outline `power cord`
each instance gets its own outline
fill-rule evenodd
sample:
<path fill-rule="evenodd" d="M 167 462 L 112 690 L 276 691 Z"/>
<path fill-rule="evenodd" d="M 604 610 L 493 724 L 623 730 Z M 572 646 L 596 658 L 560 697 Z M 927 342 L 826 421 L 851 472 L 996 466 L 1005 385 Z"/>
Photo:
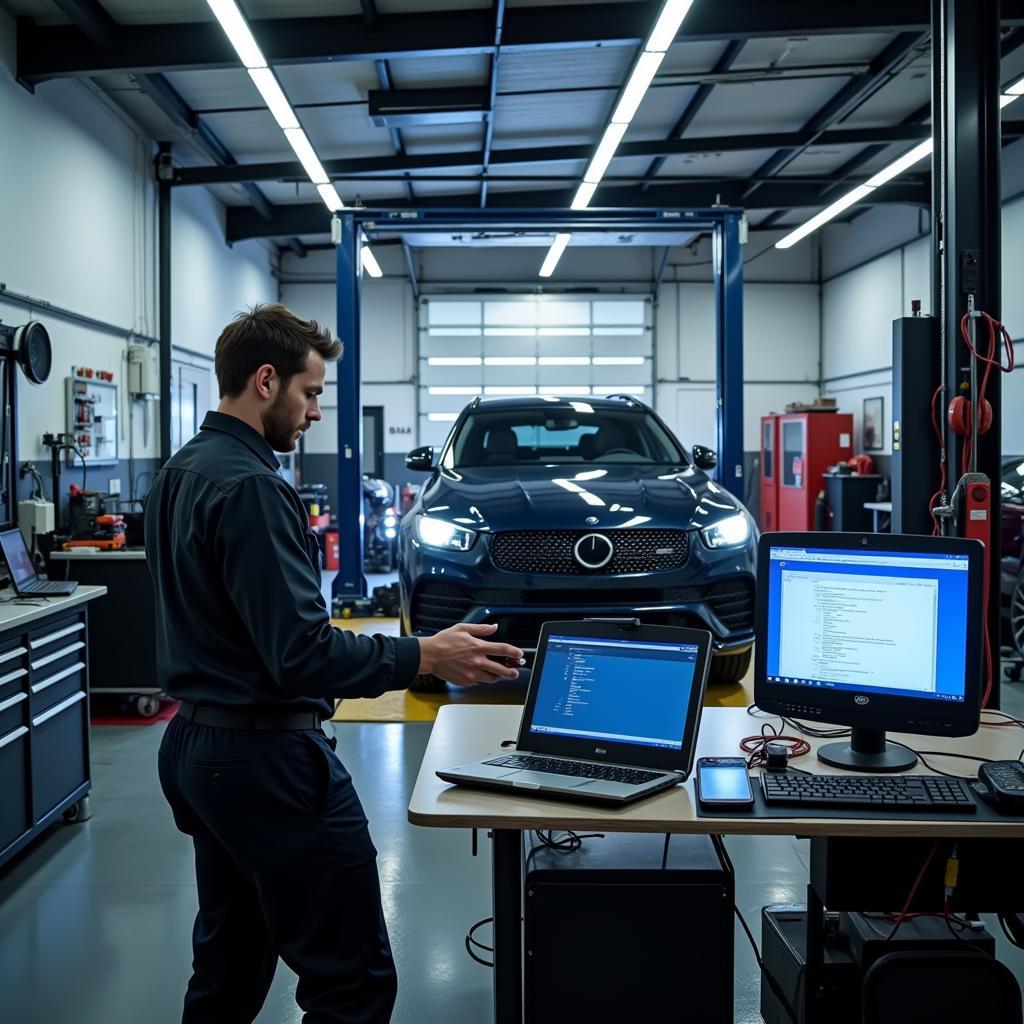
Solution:
<path fill-rule="evenodd" d="M 581 848 L 585 840 L 605 837 L 604 833 L 578 833 L 566 829 L 559 839 L 555 836 L 556 830 L 538 830 L 533 831 L 539 843 L 531 849 L 524 864 L 524 871 L 528 870 L 531 861 L 538 850 L 546 848 L 565 853 L 575 852 Z M 475 938 L 475 934 L 478 929 L 493 922 L 493 917 L 488 917 L 472 924 L 465 937 L 465 948 L 471 959 L 485 967 L 493 968 L 494 963 L 483 958 L 476 953 L 475 948 L 493 954 L 494 946 L 489 946 Z M 515 741 L 505 741 L 510 744 Z"/>

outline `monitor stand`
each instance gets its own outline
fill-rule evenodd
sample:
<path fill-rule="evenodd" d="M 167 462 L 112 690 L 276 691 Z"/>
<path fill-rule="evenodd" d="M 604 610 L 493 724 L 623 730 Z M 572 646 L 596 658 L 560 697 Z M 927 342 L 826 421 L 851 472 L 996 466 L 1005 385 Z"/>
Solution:
<path fill-rule="evenodd" d="M 818 749 L 817 756 L 820 761 L 831 766 L 854 771 L 888 773 L 905 771 L 914 767 L 918 761 L 917 755 L 907 747 L 895 743 L 887 744 L 884 731 L 852 728 L 850 740 L 824 745 Z"/>

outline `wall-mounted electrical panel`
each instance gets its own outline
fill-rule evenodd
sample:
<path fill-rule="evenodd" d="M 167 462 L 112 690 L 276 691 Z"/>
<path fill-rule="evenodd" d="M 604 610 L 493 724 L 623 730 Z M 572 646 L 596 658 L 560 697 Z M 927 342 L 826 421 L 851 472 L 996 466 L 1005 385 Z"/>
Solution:
<path fill-rule="evenodd" d="M 135 344 L 129 346 L 127 352 L 127 384 L 129 396 L 141 398 L 157 398 L 160 392 L 159 354 L 156 346 Z"/>

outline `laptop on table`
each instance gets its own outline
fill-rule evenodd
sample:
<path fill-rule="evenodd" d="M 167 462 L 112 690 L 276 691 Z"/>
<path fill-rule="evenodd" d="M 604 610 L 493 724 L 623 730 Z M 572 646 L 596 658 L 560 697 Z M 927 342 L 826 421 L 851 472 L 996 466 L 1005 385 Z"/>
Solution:
<path fill-rule="evenodd" d="M 77 581 L 43 581 L 38 578 L 33 560 L 20 529 L 16 528 L 0 532 L 0 549 L 6 562 L 14 589 L 19 596 L 66 596 L 72 594 L 77 587 Z"/>
<path fill-rule="evenodd" d="M 515 749 L 436 773 L 441 779 L 458 784 L 576 800 L 624 804 L 684 782 L 692 769 L 711 653 L 711 633 L 682 627 L 634 625 L 632 620 L 548 622 L 542 628 Z"/>

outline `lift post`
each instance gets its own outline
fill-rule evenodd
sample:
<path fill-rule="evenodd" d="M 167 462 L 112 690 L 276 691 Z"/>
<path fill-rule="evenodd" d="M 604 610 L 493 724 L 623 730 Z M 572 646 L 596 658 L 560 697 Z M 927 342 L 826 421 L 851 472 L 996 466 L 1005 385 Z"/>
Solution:
<path fill-rule="evenodd" d="M 347 209 L 340 215 L 341 237 L 336 247 L 337 331 L 346 348 L 338 367 L 338 506 L 340 570 L 332 586 L 333 597 L 366 597 L 366 582 L 362 570 L 362 477 L 360 339 L 361 240 L 364 232 L 371 238 L 394 236 L 412 228 L 419 232 L 449 232 L 474 227 L 514 229 L 527 224 L 532 231 L 575 232 L 618 230 L 670 233 L 681 230 L 711 231 L 713 243 L 713 273 L 716 313 L 716 405 L 719 482 L 742 500 L 745 490 L 743 450 L 743 366 L 741 209 L 721 206 L 703 208 L 659 209 L 606 208 L 585 210 L 484 208 L 453 209 L 426 207 L 421 210 Z"/>

